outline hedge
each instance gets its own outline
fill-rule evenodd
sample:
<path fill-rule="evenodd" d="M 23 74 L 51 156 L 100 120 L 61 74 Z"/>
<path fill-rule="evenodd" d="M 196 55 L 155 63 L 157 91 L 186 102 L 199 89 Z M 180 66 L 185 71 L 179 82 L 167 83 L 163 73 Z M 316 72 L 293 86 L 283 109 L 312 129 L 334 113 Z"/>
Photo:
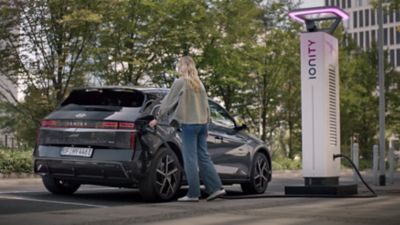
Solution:
<path fill-rule="evenodd" d="M 33 164 L 32 151 L 32 150 L 10 149 L 0 149 L 0 174 L 21 173 L 32 173 Z"/>

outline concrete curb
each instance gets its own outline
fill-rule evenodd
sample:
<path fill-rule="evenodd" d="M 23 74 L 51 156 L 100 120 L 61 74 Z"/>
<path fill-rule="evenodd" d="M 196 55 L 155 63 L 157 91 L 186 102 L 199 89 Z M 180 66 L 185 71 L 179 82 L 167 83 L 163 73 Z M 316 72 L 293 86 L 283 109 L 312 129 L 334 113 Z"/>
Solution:
<path fill-rule="evenodd" d="M 8 173 L 6 174 L 0 173 L 0 179 L 19 179 L 32 178 L 36 178 L 41 177 L 37 175 L 32 173 Z"/>

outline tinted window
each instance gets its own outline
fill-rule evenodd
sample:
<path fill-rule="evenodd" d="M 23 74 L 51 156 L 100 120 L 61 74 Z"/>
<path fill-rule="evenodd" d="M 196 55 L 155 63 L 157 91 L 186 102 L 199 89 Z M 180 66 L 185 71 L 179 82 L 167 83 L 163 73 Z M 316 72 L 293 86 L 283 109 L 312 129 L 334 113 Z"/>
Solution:
<path fill-rule="evenodd" d="M 235 124 L 225 109 L 213 102 L 210 102 L 210 110 L 212 121 L 212 123 L 216 124 L 216 125 L 225 127 L 234 129 L 233 128 L 235 127 Z"/>
<path fill-rule="evenodd" d="M 399 66 L 400 68 L 400 49 L 398 49 L 396 50 L 397 60 L 397 66 Z"/>
<path fill-rule="evenodd" d="M 374 30 L 372 30 L 371 37 L 371 38 L 375 43 L 376 39 L 376 31 Z"/>
<path fill-rule="evenodd" d="M 385 28 L 384 31 L 384 36 L 383 34 L 384 38 L 383 36 L 384 40 L 384 45 L 388 45 L 388 29 Z"/>
<path fill-rule="evenodd" d="M 396 44 L 400 44 L 400 31 L 397 31 L 396 34 Z"/>
<path fill-rule="evenodd" d="M 371 25 L 375 25 L 375 10 L 371 9 Z"/>
<path fill-rule="evenodd" d="M 64 106 L 70 104 L 82 105 L 89 106 L 108 106 L 129 107 L 141 107 L 143 103 L 144 96 L 141 92 L 137 91 L 115 90 L 97 89 L 89 90 L 76 90 L 72 92 L 69 96 L 61 105 Z"/>
<path fill-rule="evenodd" d="M 353 14 L 353 27 L 356 28 L 357 28 L 357 11 L 354 11 Z"/>
<path fill-rule="evenodd" d="M 394 28 L 390 28 L 390 31 L 389 36 L 390 34 L 389 38 L 390 44 L 393 45 L 394 43 L 394 35 L 395 37 L 394 32 Z"/>

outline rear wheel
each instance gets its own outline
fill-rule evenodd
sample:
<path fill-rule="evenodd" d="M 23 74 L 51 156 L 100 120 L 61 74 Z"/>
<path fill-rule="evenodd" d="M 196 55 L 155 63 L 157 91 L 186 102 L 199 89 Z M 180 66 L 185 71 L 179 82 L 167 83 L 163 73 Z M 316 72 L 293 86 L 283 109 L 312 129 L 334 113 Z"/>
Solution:
<path fill-rule="evenodd" d="M 80 185 L 79 183 L 70 182 L 61 180 L 60 179 L 56 179 L 51 176 L 45 175 L 46 176 L 42 176 L 42 181 L 44 185 L 47 190 L 54 194 L 67 195 L 73 194 L 73 193 L 79 189 Z"/>
<path fill-rule="evenodd" d="M 241 184 L 241 187 L 244 193 L 249 194 L 259 194 L 264 193 L 267 188 L 269 180 L 270 168 L 271 168 L 268 160 L 265 154 L 258 152 L 254 157 L 253 162 L 251 168 L 251 172 L 250 179 L 248 182 L 244 183 Z"/>
<path fill-rule="evenodd" d="M 139 187 L 140 192 L 144 200 L 149 201 L 167 201 L 173 199 L 176 195 L 179 189 L 181 184 L 182 172 L 182 168 L 176 155 L 173 151 L 164 147 L 159 149 L 152 161 L 151 165 L 145 178 L 140 182 Z"/>

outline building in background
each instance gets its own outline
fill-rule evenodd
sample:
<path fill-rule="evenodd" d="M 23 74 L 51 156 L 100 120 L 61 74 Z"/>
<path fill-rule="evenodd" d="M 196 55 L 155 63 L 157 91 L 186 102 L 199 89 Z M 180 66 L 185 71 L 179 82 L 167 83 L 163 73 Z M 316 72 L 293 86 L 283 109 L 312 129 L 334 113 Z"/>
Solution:
<path fill-rule="evenodd" d="M 16 103 L 15 99 L 20 100 L 21 100 L 21 96 L 19 92 L 20 87 L 8 79 L 8 77 L 3 74 L 0 73 L 0 103 L 8 102 L 14 104 Z M 0 148 L 16 148 L 18 144 L 16 139 L 13 133 L 8 129 L 1 129 L 0 127 Z M 0 47 L 4 46 L 1 41 L 0 42 Z M 3 110 L 0 110 L 0 116 L 3 112 L 4 114 Z"/>
<path fill-rule="evenodd" d="M 3 102 L 14 102 L 15 104 L 14 98 L 19 98 L 18 93 L 18 89 L 17 85 L 13 84 L 7 77 L 2 74 L 0 74 L 0 103 Z M 9 148 L 16 148 L 17 146 L 17 141 L 15 137 L 14 138 L 14 134 L 7 129 L 1 129 L 0 127 L 0 148 L 4 147 Z M 3 113 L 0 110 L 0 114 Z"/>
<path fill-rule="evenodd" d="M 344 22 L 346 32 L 351 35 L 356 44 L 361 48 L 365 50 L 369 49 L 372 43 L 378 41 L 378 15 L 377 11 L 371 3 L 371 0 L 325 0 L 325 6 L 336 6 L 345 10 L 349 14 L 350 19 Z M 389 11 L 383 10 L 383 40 L 384 50 L 388 52 L 388 60 L 397 71 L 400 71 L 400 10 L 394 11 L 396 10 Z M 399 134 L 393 134 L 388 138 L 389 144 L 389 148 L 391 148 L 399 155 L 395 156 L 400 158 L 399 143 Z M 397 85 L 393 87 L 397 87 Z"/>
<path fill-rule="evenodd" d="M 336 6 L 341 8 L 347 12 L 350 16 L 350 19 L 344 22 L 345 29 L 351 36 L 360 48 L 366 49 L 370 48 L 372 42 L 377 42 L 378 28 L 378 16 L 377 11 L 371 4 L 371 0 L 325 0 L 325 6 Z M 395 28 L 400 27 L 400 11 L 383 11 L 383 42 L 384 48 L 389 54 L 388 61 L 400 72 L 400 30 Z"/>

